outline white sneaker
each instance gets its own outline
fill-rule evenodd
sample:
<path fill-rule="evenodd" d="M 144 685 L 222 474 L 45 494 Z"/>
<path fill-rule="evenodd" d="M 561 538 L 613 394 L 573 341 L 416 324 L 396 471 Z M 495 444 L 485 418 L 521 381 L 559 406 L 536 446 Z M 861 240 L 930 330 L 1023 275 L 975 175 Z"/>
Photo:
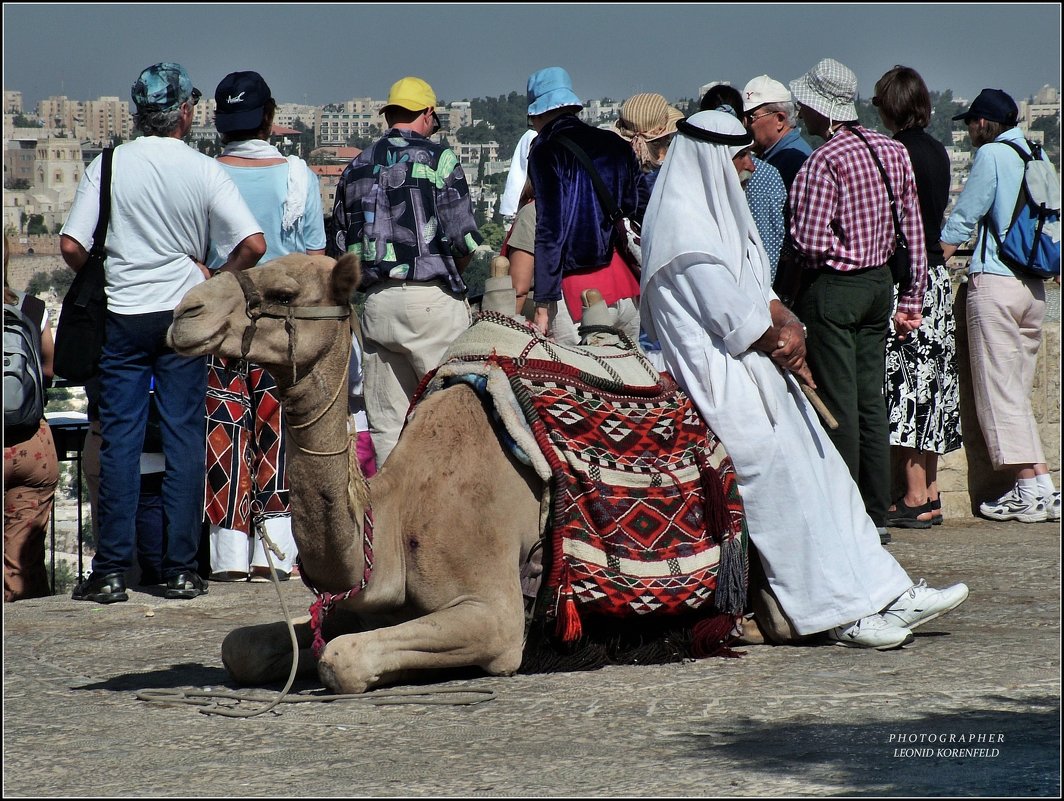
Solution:
<path fill-rule="evenodd" d="M 1017 486 L 996 501 L 980 503 L 979 512 L 989 519 L 1001 521 L 1017 520 L 1026 523 L 1044 522 L 1049 518 L 1045 504 L 1038 496 L 1031 500 L 1027 500 L 1022 497 Z"/>
<path fill-rule="evenodd" d="M 1061 520 L 1061 493 L 1058 489 L 1050 496 L 1043 496 L 1041 499 L 1046 508 L 1047 516 L 1047 521 L 1055 522 Z"/>
<path fill-rule="evenodd" d="M 969 594 L 969 589 L 965 584 L 961 583 L 939 590 L 928 587 L 922 578 L 918 583 L 904 593 L 881 613 L 886 620 L 897 626 L 904 626 L 911 630 L 938 617 L 955 608 L 965 601 Z"/>
<path fill-rule="evenodd" d="M 866 617 L 846 626 L 840 626 L 829 630 L 828 635 L 838 645 L 848 647 L 871 648 L 879 650 L 886 650 L 900 647 L 913 642 L 914 638 L 909 628 L 898 626 L 878 614 Z"/>

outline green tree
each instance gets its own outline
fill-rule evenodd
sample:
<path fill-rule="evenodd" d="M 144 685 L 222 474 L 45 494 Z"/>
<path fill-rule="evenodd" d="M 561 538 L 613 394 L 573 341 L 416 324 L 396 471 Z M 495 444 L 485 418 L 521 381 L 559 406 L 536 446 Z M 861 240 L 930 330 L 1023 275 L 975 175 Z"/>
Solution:
<path fill-rule="evenodd" d="M 1046 116 L 1036 119 L 1031 125 L 1031 131 L 1044 131 L 1044 150 L 1051 160 L 1055 162 L 1059 160 L 1060 148 L 1060 121 L 1058 116 Z"/>
<path fill-rule="evenodd" d="M 498 253 L 482 250 L 478 250 L 473 256 L 462 277 L 467 286 L 469 297 L 475 297 L 483 294 L 486 280 L 490 273 L 490 263 Z"/>
<path fill-rule="evenodd" d="M 953 100 L 953 91 L 948 89 L 942 92 L 930 92 L 932 107 L 932 115 L 930 123 L 926 129 L 927 133 L 940 141 L 943 145 L 948 147 L 953 145 L 952 133 L 960 123 L 953 121 L 952 117 L 966 109 L 964 105 Z"/>
<path fill-rule="evenodd" d="M 51 275 L 42 271 L 36 271 L 27 284 L 26 291 L 28 294 L 40 296 L 50 290 L 52 283 Z"/>
<path fill-rule="evenodd" d="M 506 232 L 505 228 L 499 223 L 494 221 L 487 221 L 478 226 L 480 232 L 484 239 L 484 244 L 497 253 L 501 248 Z"/>
<path fill-rule="evenodd" d="M 300 118 L 296 118 L 293 123 L 293 128 L 300 132 L 299 143 L 299 155 L 305 160 L 309 160 L 309 155 L 315 148 L 316 144 L 314 127 L 306 125 Z"/>
<path fill-rule="evenodd" d="M 49 233 L 46 224 L 45 226 L 43 215 L 39 214 L 30 214 L 28 218 L 27 231 L 27 235 L 45 235 Z"/>
<path fill-rule="evenodd" d="M 25 191 L 31 188 L 30 182 L 25 179 L 12 179 L 5 184 L 5 188 L 11 191 Z"/>
<path fill-rule="evenodd" d="M 483 120 L 491 124 L 495 128 L 487 128 L 492 134 L 483 141 L 498 141 L 500 158 L 509 158 L 516 146 L 518 141 L 528 128 L 527 109 L 528 105 L 526 95 L 517 91 L 495 97 L 472 99 L 471 104 L 472 118 Z M 475 143 L 479 140 L 467 140 L 462 137 L 468 128 L 464 128 L 455 134 L 460 141 Z"/>
<path fill-rule="evenodd" d="M 358 148 L 363 150 L 371 146 L 376 139 L 373 137 L 366 137 L 353 134 L 345 140 L 345 146 Z"/>
<path fill-rule="evenodd" d="M 489 125 L 482 122 L 473 126 L 465 126 L 458 129 L 455 133 L 456 138 L 463 144 L 484 144 L 489 142 L 496 141 L 496 131 Z"/>
<path fill-rule="evenodd" d="M 41 120 L 34 118 L 30 118 L 21 113 L 14 115 L 13 123 L 13 127 L 20 128 L 32 127 L 34 128 L 43 127 L 43 123 Z"/>

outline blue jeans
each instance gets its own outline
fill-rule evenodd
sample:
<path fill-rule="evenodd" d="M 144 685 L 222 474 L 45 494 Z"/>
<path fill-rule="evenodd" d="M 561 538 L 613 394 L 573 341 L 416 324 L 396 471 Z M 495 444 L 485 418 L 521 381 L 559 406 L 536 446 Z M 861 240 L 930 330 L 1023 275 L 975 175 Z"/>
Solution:
<path fill-rule="evenodd" d="M 206 359 L 181 357 L 165 345 L 165 335 L 174 315 L 170 311 L 132 315 L 107 314 L 105 342 L 101 356 L 99 413 L 101 429 L 98 548 L 91 567 L 95 573 L 122 572 L 133 566 L 135 555 L 136 521 L 141 485 L 140 462 L 148 416 L 150 379 L 155 376 L 155 397 L 160 411 L 162 448 L 166 465 L 162 488 L 166 546 L 162 561 L 163 579 L 168 579 L 181 572 L 198 570 L 197 554 L 202 533 L 205 462 L 205 421 Z"/>

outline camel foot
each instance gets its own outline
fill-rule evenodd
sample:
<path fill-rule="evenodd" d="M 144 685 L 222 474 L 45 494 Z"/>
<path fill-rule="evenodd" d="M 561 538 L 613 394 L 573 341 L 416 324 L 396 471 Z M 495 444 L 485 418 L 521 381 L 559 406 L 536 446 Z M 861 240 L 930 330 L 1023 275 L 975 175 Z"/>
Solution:
<path fill-rule="evenodd" d="M 285 681 L 290 674 L 293 648 L 287 623 L 277 622 L 234 629 L 222 642 L 222 661 L 225 668 L 234 681 L 242 685 L 259 685 Z M 314 664 L 309 650 L 312 640 L 312 635 L 307 621 L 295 623 L 297 641 L 300 649 L 298 675 L 304 677 L 314 677 Z"/>

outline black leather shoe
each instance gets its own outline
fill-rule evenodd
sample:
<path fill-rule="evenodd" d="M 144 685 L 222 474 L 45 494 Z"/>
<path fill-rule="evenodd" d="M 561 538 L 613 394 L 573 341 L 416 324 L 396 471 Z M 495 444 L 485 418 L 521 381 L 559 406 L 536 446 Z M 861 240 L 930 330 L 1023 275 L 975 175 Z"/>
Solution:
<path fill-rule="evenodd" d="M 72 600 L 86 600 L 104 604 L 127 601 L 128 597 L 123 573 L 98 574 L 93 572 L 84 580 L 76 584 L 72 593 Z"/>
<path fill-rule="evenodd" d="M 208 584 L 196 571 L 184 571 L 169 578 L 166 583 L 165 598 L 170 599 L 190 599 L 209 593 Z"/>

